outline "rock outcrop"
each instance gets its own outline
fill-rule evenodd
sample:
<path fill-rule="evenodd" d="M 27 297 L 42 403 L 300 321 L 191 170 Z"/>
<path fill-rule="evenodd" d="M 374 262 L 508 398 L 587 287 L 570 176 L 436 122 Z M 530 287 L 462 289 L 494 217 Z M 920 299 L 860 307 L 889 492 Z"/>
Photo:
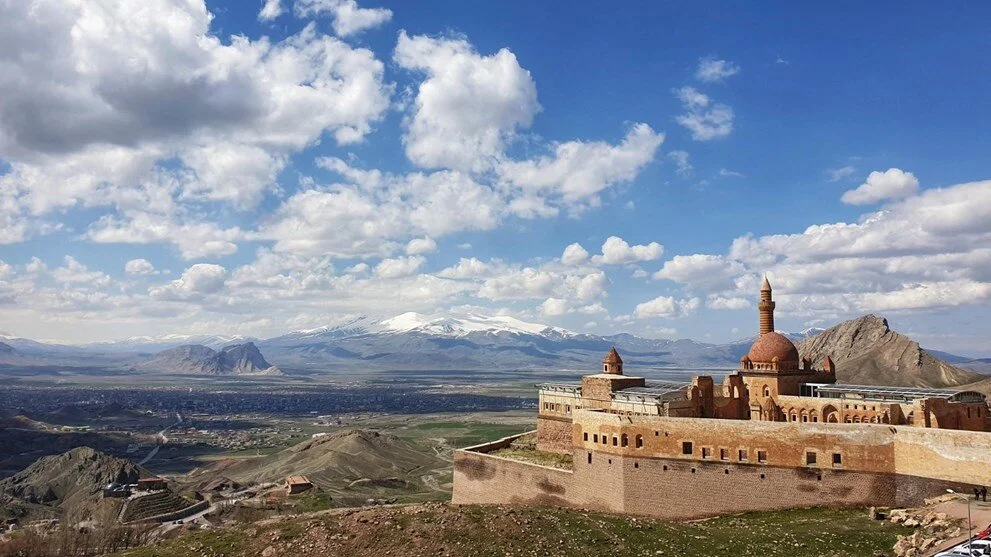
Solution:
<path fill-rule="evenodd" d="M 185 345 L 160 352 L 138 366 L 143 369 L 176 373 L 216 375 L 279 375 L 282 371 L 268 363 L 257 347 L 251 342 L 228 346 L 219 351 L 201 345 Z"/>
<path fill-rule="evenodd" d="M 152 475 L 131 461 L 110 456 L 87 447 L 79 447 L 64 453 L 39 459 L 19 473 L 0 481 L 0 516 L 17 517 L 27 515 L 56 515 L 73 506 L 98 499 L 103 487 L 110 483 L 134 483 L 138 478 Z"/>
<path fill-rule="evenodd" d="M 817 366 L 827 355 L 835 362 L 838 381 L 853 384 L 931 387 L 953 387 L 971 383 L 982 378 L 979 374 L 956 367 L 936 358 L 911 339 L 891 330 L 886 319 L 875 315 L 867 315 L 842 323 L 797 343 L 801 356 L 810 358 Z"/>

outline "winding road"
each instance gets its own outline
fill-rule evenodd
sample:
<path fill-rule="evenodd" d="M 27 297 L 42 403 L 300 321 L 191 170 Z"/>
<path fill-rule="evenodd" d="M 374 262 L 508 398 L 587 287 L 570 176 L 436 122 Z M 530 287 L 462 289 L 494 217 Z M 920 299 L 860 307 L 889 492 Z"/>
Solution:
<path fill-rule="evenodd" d="M 165 432 L 174 427 L 182 423 L 183 420 L 181 414 L 177 412 L 176 414 L 177 422 L 173 423 L 157 433 L 158 442 L 152 449 L 148 455 L 136 464 L 142 466 L 152 459 L 159 452 L 160 448 L 168 442 L 168 438 L 166 437 Z"/>

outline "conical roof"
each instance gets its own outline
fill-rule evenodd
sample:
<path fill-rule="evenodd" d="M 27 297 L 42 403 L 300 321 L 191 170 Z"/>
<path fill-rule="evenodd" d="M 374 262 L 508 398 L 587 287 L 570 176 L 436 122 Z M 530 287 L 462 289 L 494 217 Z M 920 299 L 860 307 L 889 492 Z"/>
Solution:
<path fill-rule="evenodd" d="M 761 291 L 771 291 L 772 289 L 766 274 L 765 273 L 761 286 Z"/>
<path fill-rule="evenodd" d="M 622 360 L 615 348 L 616 347 L 612 347 L 604 359 L 602 363 L 611 364 L 615 364 L 622 363 Z"/>

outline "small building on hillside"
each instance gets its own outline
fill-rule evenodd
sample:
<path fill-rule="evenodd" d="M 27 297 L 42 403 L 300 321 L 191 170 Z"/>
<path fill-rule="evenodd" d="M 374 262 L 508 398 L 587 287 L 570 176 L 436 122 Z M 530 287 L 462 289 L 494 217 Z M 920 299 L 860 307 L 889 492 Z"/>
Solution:
<path fill-rule="evenodd" d="M 135 485 L 135 491 L 154 491 L 167 489 L 167 483 L 165 479 L 160 477 L 151 477 L 139 479 Z"/>
<path fill-rule="evenodd" d="M 128 498 L 131 494 L 131 490 L 127 485 L 115 483 L 110 483 L 103 488 L 103 498 Z"/>
<path fill-rule="evenodd" d="M 309 490 L 313 488 L 313 485 L 307 477 L 302 475 L 291 475 L 286 477 L 284 486 L 286 494 L 289 495 L 301 493 Z"/>

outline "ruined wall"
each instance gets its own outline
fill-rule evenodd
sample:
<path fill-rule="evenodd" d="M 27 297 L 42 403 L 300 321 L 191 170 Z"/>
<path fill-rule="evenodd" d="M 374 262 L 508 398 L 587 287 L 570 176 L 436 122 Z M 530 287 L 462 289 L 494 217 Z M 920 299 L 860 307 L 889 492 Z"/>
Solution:
<path fill-rule="evenodd" d="M 566 418 L 552 416 L 538 415 L 537 426 L 537 446 L 539 450 L 560 453 L 565 453 L 570 454 L 573 449 L 573 444 L 572 433 L 573 425 L 570 417 Z"/>

